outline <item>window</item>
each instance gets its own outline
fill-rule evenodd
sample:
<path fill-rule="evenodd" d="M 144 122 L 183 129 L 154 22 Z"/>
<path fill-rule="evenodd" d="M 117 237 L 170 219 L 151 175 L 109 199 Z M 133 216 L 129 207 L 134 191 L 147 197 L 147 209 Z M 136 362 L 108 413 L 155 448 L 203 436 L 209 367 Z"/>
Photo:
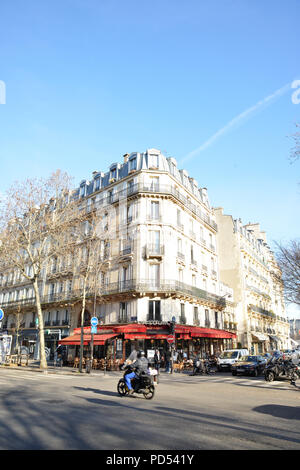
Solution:
<path fill-rule="evenodd" d="M 128 321 L 127 306 L 127 302 L 122 302 L 120 303 L 119 318 L 119 323 L 126 323 Z"/>
<path fill-rule="evenodd" d="M 208 327 L 210 326 L 209 315 L 209 310 L 207 309 L 205 309 L 205 326 Z"/>
<path fill-rule="evenodd" d="M 184 323 L 186 323 L 185 310 L 185 304 L 181 303 L 180 306 L 180 323 L 186 324 Z"/>
<path fill-rule="evenodd" d="M 117 172 L 116 168 L 113 168 L 110 173 L 110 178 L 112 179 L 116 179 L 117 173 Z"/>
<path fill-rule="evenodd" d="M 150 231 L 150 241 L 151 249 L 157 254 L 161 253 L 160 252 L 160 231 Z"/>
<path fill-rule="evenodd" d="M 155 201 L 151 201 L 151 219 L 156 220 L 160 219 L 159 218 L 159 202 Z"/>
<path fill-rule="evenodd" d="M 84 197 L 85 195 L 85 185 L 84 185 L 80 187 L 80 197 Z"/>
<path fill-rule="evenodd" d="M 215 327 L 218 328 L 219 328 L 218 316 L 218 312 L 215 312 Z"/>
<path fill-rule="evenodd" d="M 127 187 L 128 193 L 129 194 L 131 194 L 133 192 L 134 186 L 134 181 L 132 180 L 131 179 L 128 183 Z"/>
<path fill-rule="evenodd" d="M 157 300 L 153 300 L 149 301 L 148 317 L 148 321 L 153 321 L 153 320 L 157 321 L 161 321 L 161 301 Z"/>
<path fill-rule="evenodd" d="M 137 166 L 137 160 L 135 156 L 134 158 L 130 159 L 129 162 L 129 171 L 131 171 L 136 170 Z"/>
<path fill-rule="evenodd" d="M 151 184 L 151 190 L 154 191 L 159 191 L 159 177 L 152 177 L 150 178 Z"/>
<path fill-rule="evenodd" d="M 198 307 L 194 307 L 194 317 L 193 319 L 194 325 L 198 326 L 199 324 L 199 316 Z"/>
<path fill-rule="evenodd" d="M 149 279 L 151 287 L 158 287 L 160 282 L 160 265 L 158 264 L 151 264 L 149 267 Z"/>
<path fill-rule="evenodd" d="M 95 191 L 99 190 L 100 188 L 100 177 L 99 177 L 95 179 Z"/>
<path fill-rule="evenodd" d="M 181 212 L 178 208 L 177 211 L 177 225 L 181 226 Z"/>

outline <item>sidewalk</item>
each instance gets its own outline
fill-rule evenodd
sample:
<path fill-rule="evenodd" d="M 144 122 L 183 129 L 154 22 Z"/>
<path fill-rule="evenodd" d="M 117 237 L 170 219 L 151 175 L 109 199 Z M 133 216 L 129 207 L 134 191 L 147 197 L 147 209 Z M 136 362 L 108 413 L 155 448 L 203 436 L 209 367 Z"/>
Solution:
<path fill-rule="evenodd" d="M 113 371 L 93 370 L 89 373 L 87 373 L 85 367 L 82 373 L 80 373 L 78 368 L 69 367 L 63 366 L 64 367 L 58 366 L 54 366 L 53 361 L 49 361 L 46 371 L 40 369 L 40 365 L 39 361 L 30 360 L 27 366 L 26 365 L 18 366 L 17 364 L 7 365 L 1 363 L 0 368 L 22 371 L 28 371 L 44 373 L 55 374 L 71 375 L 76 376 L 88 376 L 103 375 L 117 376 L 122 375 L 122 371 Z"/>

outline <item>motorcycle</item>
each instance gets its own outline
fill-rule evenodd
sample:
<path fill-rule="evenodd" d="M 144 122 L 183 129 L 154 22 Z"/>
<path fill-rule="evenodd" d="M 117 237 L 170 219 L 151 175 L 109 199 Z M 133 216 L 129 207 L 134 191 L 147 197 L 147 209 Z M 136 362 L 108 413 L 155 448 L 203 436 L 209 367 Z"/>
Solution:
<path fill-rule="evenodd" d="M 131 380 L 132 385 L 134 393 L 140 394 L 144 394 L 145 399 L 149 400 L 153 398 L 155 393 L 155 388 L 153 382 L 153 376 L 147 375 L 148 374 L 143 374 L 138 377 Z M 117 390 L 120 396 L 125 396 L 129 394 L 129 391 L 127 386 L 125 380 L 126 375 L 135 371 L 129 364 L 125 368 L 123 368 L 124 372 L 123 378 L 120 379 L 117 386 Z"/>
<path fill-rule="evenodd" d="M 204 374 L 211 375 L 215 373 L 215 371 L 213 368 L 213 362 L 207 359 L 202 360 L 200 359 L 195 359 L 193 363 L 193 371 L 191 375 L 193 376 L 197 374 L 203 375 Z"/>
<path fill-rule="evenodd" d="M 290 359 L 286 361 L 281 358 L 272 358 L 268 364 L 266 365 L 264 374 L 265 376 L 265 380 L 269 382 L 276 380 L 281 377 L 286 378 L 291 380 L 291 382 L 295 382 L 300 376 L 300 369 L 299 365 L 294 364 Z"/>

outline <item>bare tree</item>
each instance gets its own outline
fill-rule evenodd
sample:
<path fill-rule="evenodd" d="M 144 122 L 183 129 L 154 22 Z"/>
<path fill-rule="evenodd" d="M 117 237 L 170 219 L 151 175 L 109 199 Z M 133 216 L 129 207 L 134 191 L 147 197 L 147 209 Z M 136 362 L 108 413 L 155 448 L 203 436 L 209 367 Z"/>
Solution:
<path fill-rule="evenodd" d="M 96 304 L 96 300 L 101 291 L 101 283 L 99 279 L 100 272 L 103 270 L 109 255 L 108 248 L 110 244 L 110 240 L 114 234 L 114 230 L 109 230 L 109 226 L 112 227 L 111 221 L 105 207 L 98 208 L 88 206 L 89 201 L 85 200 L 78 204 L 78 210 L 74 219 L 74 223 L 71 236 L 71 242 L 68 246 L 69 251 L 73 252 L 72 256 L 77 256 L 77 263 L 75 281 L 79 286 L 79 296 L 81 300 L 81 312 L 80 316 L 81 338 L 80 348 L 79 371 L 82 372 L 83 364 L 84 324 L 84 314 L 86 309 L 87 299 L 93 299 L 93 312 L 95 315 Z"/>
<path fill-rule="evenodd" d="M 277 259 L 282 275 L 282 281 L 284 285 L 285 295 L 287 301 L 300 305 L 300 240 L 292 240 L 287 246 L 277 243 L 277 251 L 276 255 Z"/>
<path fill-rule="evenodd" d="M 45 352 L 44 329 L 41 299 L 42 285 L 42 274 L 50 259 L 63 249 L 65 241 L 65 232 L 69 226 L 72 215 L 72 204 L 64 198 L 70 193 L 70 176 L 58 170 L 48 178 L 39 178 L 27 179 L 22 182 L 16 182 L 7 192 L 0 219 L 0 234 L 1 260 L 2 268 L 18 269 L 23 277 L 33 288 L 35 296 L 35 304 L 39 327 L 40 351 L 40 369 L 46 369 L 47 365 Z"/>

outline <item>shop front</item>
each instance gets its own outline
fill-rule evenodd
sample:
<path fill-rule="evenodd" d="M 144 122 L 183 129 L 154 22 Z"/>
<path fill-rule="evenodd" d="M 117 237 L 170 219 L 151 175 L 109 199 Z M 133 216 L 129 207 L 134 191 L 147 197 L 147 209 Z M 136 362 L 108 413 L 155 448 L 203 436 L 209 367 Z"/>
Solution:
<path fill-rule="evenodd" d="M 91 343 L 93 342 L 93 358 L 122 362 L 128 357 L 133 349 L 145 351 L 149 359 L 153 357 L 154 350 L 158 349 L 162 356 L 170 346 L 167 339 L 170 335 L 171 323 L 159 324 L 146 324 L 132 323 L 134 324 L 102 325 L 97 328 L 97 333 L 93 335 L 93 341 L 90 327 L 85 327 L 83 336 L 84 356 L 89 358 L 91 354 Z M 233 347 L 233 342 L 236 338 L 236 334 L 223 330 L 213 329 L 183 325 L 175 325 L 175 340 L 173 344 L 174 351 L 180 351 L 185 357 L 189 358 L 196 354 L 200 354 L 202 358 L 205 357 L 218 354 L 228 347 Z M 81 328 L 74 329 L 73 335 L 63 339 L 58 343 L 68 347 L 68 360 L 71 364 L 79 354 L 81 338 Z"/>
<path fill-rule="evenodd" d="M 266 352 L 267 352 L 267 343 L 269 339 L 268 336 L 265 335 L 261 333 L 255 332 L 256 333 L 252 333 L 252 340 L 251 353 L 254 354 L 262 354 Z"/>

